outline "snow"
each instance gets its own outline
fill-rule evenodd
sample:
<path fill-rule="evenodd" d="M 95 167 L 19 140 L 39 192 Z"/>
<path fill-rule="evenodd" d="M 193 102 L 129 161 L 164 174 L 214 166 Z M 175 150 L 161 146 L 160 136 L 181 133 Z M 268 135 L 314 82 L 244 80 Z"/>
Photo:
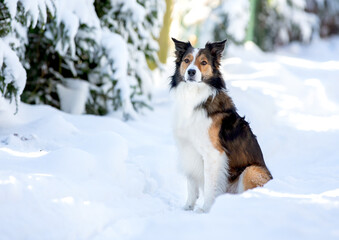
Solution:
<path fill-rule="evenodd" d="M 17 4 L 18 0 L 5 0 L 4 2 L 6 5 L 9 11 L 11 18 L 14 18 L 16 14 L 17 8 Z"/>
<path fill-rule="evenodd" d="M 339 239 L 339 169 L 337 140 L 339 136 L 339 115 L 338 74 L 339 56 L 335 54 L 339 49 L 339 37 L 323 41 L 317 40 L 309 46 L 293 44 L 275 53 L 263 53 L 254 44 L 248 43 L 243 47 L 230 46 L 223 64 L 224 73 L 229 91 L 241 115 L 245 115 L 260 143 L 268 166 L 275 178 L 263 188 L 248 191 L 240 195 L 220 195 L 209 214 L 182 211 L 186 196 L 185 179 L 177 172 L 176 160 L 177 154 L 170 126 L 172 101 L 169 96 L 166 76 L 162 84 L 158 82 L 154 98 L 154 110 L 134 121 L 124 122 L 114 118 L 85 115 L 71 115 L 47 106 L 33 106 L 22 104 L 17 116 L 5 111 L 0 111 L 0 234 L 2 239 L 219 239 Z M 173 61 L 169 60 L 169 74 L 173 73 Z"/>

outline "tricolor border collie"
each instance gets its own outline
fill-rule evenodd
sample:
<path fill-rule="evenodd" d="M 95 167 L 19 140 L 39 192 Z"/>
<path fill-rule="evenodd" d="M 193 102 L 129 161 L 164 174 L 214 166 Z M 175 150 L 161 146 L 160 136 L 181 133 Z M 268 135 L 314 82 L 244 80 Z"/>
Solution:
<path fill-rule="evenodd" d="M 187 202 L 184 209 L 192 211 L 199 196 L 199 188 L 204 194 L 204 203 L 202 208 L 197 209 L 197 211 L 208 212 L 218 195 L 225 193 L 239 193 L 265 184 L 272 178 L 271 174 L 265 164 L 260 147 L 248 123 L 244 118 L 240 117 L 232 100 L 227 94 L 224 80 L 219 70 L 222 53 L 224 49 L 226 41 L 207 43 L 203 49 L 193 48 L 189 42 L 182 42 L 172 38 L 175 44 L 176 64 L 175 72 L 171 80 L 171 89 L 174 93 L 175 102 L 174 107 L 174 134 L 178 147 L 181 167 L 187 178 L 188 194 Z"/>

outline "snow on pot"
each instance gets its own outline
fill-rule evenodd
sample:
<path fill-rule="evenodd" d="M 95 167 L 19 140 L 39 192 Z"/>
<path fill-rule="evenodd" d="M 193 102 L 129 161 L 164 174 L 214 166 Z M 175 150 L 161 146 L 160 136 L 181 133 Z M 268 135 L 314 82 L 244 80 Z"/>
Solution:
<path fill-rule="evenodd" d="M 63 84 L 58 84 L 57 87 L 57 92 L 60 99 L 60 104 L 61 110 L 62 110 L 68 113 L 75 114 L 81 114 L 85 112 L 85 107 L 89 92 L 89 86 L 88 82 L 83 80 L 70 78 L 66 78 L 63 80 Z"/>

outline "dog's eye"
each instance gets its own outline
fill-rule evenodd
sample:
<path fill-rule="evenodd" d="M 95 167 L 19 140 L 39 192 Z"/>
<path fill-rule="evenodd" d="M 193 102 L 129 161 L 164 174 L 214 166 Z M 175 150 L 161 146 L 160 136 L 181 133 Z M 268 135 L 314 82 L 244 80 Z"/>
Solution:
<path fill-rule="evenodd" d="M 185 59 L 184 61 L 185 63 L 189 63 L 189 59 Z"/>
<path fill-rule="evenodd" d="M 206 65 L 208 63 L 206 61 L 202 61 L 201 64 L 202 65 Z"/>

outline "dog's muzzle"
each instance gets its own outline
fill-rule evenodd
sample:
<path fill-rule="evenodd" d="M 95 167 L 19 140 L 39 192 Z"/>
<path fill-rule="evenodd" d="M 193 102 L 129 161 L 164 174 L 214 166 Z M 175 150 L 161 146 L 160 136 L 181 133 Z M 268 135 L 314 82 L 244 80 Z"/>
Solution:
<path fill-rule="evenodd" d="M 196 70 L 194 69 L 188 69 L 187 72 L 188 75 L 187 78 L 188 81 L 195 81 Z"/>

